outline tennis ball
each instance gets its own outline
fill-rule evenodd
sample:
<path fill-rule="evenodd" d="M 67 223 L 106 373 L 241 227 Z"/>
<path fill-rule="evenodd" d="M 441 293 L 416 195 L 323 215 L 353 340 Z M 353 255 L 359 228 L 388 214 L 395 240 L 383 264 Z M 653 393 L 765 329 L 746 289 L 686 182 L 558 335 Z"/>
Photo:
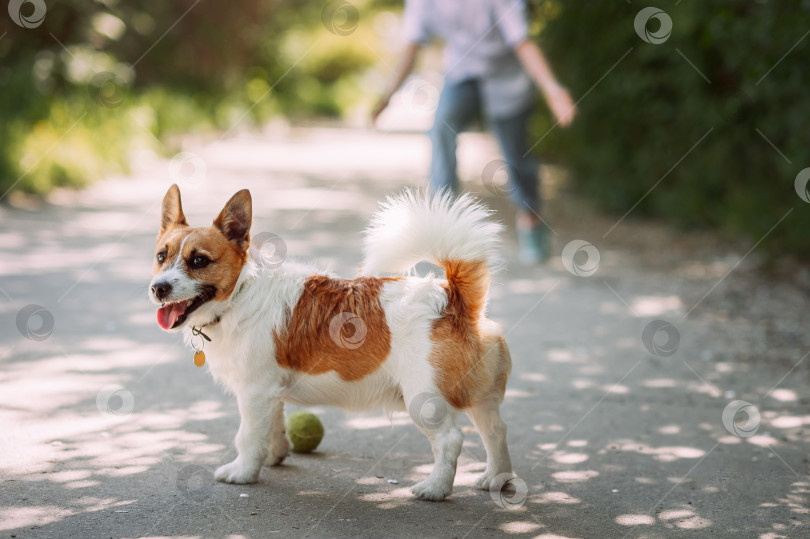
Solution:
<path fill-rule="evenodd" d="M 308 453 L 316 449 L 323 437 L 324 433 L 324 428 L 321 422 L 317 416 L 309 412 L 303 411 L 298 411 L 288 415 L 285 422 L 287 433 L 292 443 L 292 450 L 297 453 Z"/>

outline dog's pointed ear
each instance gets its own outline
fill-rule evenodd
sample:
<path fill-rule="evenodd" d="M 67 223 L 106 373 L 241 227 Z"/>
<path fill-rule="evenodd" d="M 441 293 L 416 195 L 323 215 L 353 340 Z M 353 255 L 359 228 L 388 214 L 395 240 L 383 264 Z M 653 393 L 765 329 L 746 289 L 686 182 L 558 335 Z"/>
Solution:
<path fill-rule="evenodd" d="M 214 220 L 213 225 L 223 233 L 227 239 L 236 244 L 240 250 L 247 251 L 250 241 L 250 230 L 252 222 L 252 199 L 250 193 L 247 189 L 243 189 L 235 194 L 227 203 L 217 218 Z"/>
<path fill-rule="evenodd" d="M 178 186 L 173 184 L 164 197 L 162 204 L 161 227 L 160 236 L 168 229 L 174 226 L 188 226 L 185 216 L 182 209 L 180 193 Z"/>

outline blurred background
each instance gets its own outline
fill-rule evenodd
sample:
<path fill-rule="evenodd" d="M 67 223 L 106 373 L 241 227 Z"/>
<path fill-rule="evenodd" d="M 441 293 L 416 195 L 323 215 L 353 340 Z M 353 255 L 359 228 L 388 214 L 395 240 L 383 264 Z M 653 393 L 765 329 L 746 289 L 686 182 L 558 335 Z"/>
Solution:
<path fill-rule="evenodd" d="M 484 466 L 484 448 L 468 422 L 454 496 L 446 503 L 430 505 L 412 499 L 409 487 L 429 474 L 429 445 L 407 416 L 355 415 L 315 406 L 328 431 L 316 454 L 291 456 L 282 468 L 264 470 L 260 485 L 237 487 L 214 482 L 214 469 L 233 459 L 239 415 L 235 400 L 194 364 L 179 335 L 161 332 L 146 296 L 162 197 L 171 183 L 179 183 L 190 224 L 209 223 L 236 190 L 248 187 L 253 194 L 253 237 L 281 237 L 284 257 L 309 260 L 349 277 L 357 270 L 367 217 L 387 194 L 427 183 L 431 144 L 427 136 L 442 84 L 441 46 L 431 46 L 372 131 L 368 116 L 393 79 L 403 49 L 402 0 L 9 0 L 0 13 L 0 433 L 0 531 L 14 537 L 254 536 L 401 537 L 435 536 L 650 537 L 807 537 L 810 511 L 810 309 L 810 137 L 807 93 L 810 1 L 743 0 L 655 1 L 528 0 L 532 35 L 577 104 L 578 116 L 567 130 L 556 125 L 540 95 L 530 121 L 532 152 L 543 164 L 543 216 L 551 225 L 555 254 L 546 265 L 516 265 L 514 227 L 503 245 L 507 267 L 492 280 L 490 316 L 505 327 L 514 365 L 503 407 L 516 472 L 529 488 L 513 512 L 472 485 Z M 510 225 L 515 218 L 497 145 L 480 124 L 459 139 L 460 178 Z M 742 415 L 756 428 L 737 432 Z"/>
<path fill-rule="evenodd" d="M 227 3 L 202 0 L 71 0 L 47 4 L 47 15 L 36 12 L 41 3 L 16 1 L 21 20 L 0 16 L 0 190 L 45 193 L 57 186 L 81 186 L 110 174 L 125 172 L 150 157 L 175 154 L 184 135 L 213 138 L 230 131 L 261 128 L 275 122 L 299 124 L 314 120 L 365 126 L 371 108 L 392 77 L 403 42 L 400 38 L 401 0 L 308 1 L 300 0 L 236 0 Z M 581 111 L 572 129 L 553 129 L 547 108 L 538 105 L 532 124 L 533 151 L 546 162 L 563 164 L 572 174 L 575 188 L 617 216 L 633 208 L 635 216 L 657 216 L 684 228 L 712 227 L 755 242 L 798 200 L 791 183 L 810 162 L 807 122 L 810 102 L 806 97 L 809 2 L 721 1 L 660 3 L 674 23 L 663 47 L 645 41 L 628 28 L 640 8 L 627 2 L 580 2 L 561 0 L 528 0 L 532 29 L 562 83 L 568 86 Z M 383 118 L 381 129 L 427 128 L 441 79 L 439 48 L 425 54 L 416 79 L 399 92 L 412 106 L 397 119 Z M 789 225 L 772 230 L 764 249 L 772 255 L 810 256 L 810 212 L 795 212 Z M 648 29 L 654 36 L 659 21 L 650 19 Z M 647 193 L 659 177 L 665 184 Z"/>

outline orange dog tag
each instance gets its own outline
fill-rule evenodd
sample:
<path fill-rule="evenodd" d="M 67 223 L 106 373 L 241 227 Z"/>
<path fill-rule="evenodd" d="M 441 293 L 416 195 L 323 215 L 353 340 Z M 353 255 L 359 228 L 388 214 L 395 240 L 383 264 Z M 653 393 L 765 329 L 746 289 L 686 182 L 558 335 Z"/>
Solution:
<path fill-rule="evenodd" d="M 200 367 L 204 366 L 205 362 L 205 356 L 204 351 L 200 350 L 195 352 L 194 357 L 194 364 L 198 367 Z"/>

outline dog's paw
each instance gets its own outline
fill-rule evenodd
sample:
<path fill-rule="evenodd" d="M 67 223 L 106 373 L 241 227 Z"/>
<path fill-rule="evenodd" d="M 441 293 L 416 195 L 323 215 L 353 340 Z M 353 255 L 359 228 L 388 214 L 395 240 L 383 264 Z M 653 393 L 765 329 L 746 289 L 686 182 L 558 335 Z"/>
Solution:
<path fill-rule="evenodd" d="M 485 473 L 479 477 L 475 482 L 475 486 L 479 489 L 484 490 L 489 490 L 496 476 L 493 474 Z"/>
<path fill-rule="evenodd" d="M 415 485 L 411 488 L 411 492 L 419 498 L 430 501 L 441 501 L 452 493 L 452 484 L 448 485 L 444 483 L 427 479 Z"/>
<path fill-rule="evenodd" d="M 265 464 L 269 466 L 277 466 L 282 464 L 289 455 L 291 447 L 291 443 L 286 435 L 282 435 L 276 439 L 271 440 L 270 449 L 266 458 Z"/>
<path fill-rule="evenodd" d="M 215 474 L 215 479 L 222 482 L 240 484 L 255 483 L 258 479 L 260 467 L 247 467 L 237 459 L 232 462 L 216 469 Z"/>
<path fill-rule="evenodd" d="M 288 452 L 287 454 L 276 455 L 276 456 L 269 453 L 265 461 L 265 465 L 273 467 L 274 466 L 280 466 L 288 456 Z"/>

